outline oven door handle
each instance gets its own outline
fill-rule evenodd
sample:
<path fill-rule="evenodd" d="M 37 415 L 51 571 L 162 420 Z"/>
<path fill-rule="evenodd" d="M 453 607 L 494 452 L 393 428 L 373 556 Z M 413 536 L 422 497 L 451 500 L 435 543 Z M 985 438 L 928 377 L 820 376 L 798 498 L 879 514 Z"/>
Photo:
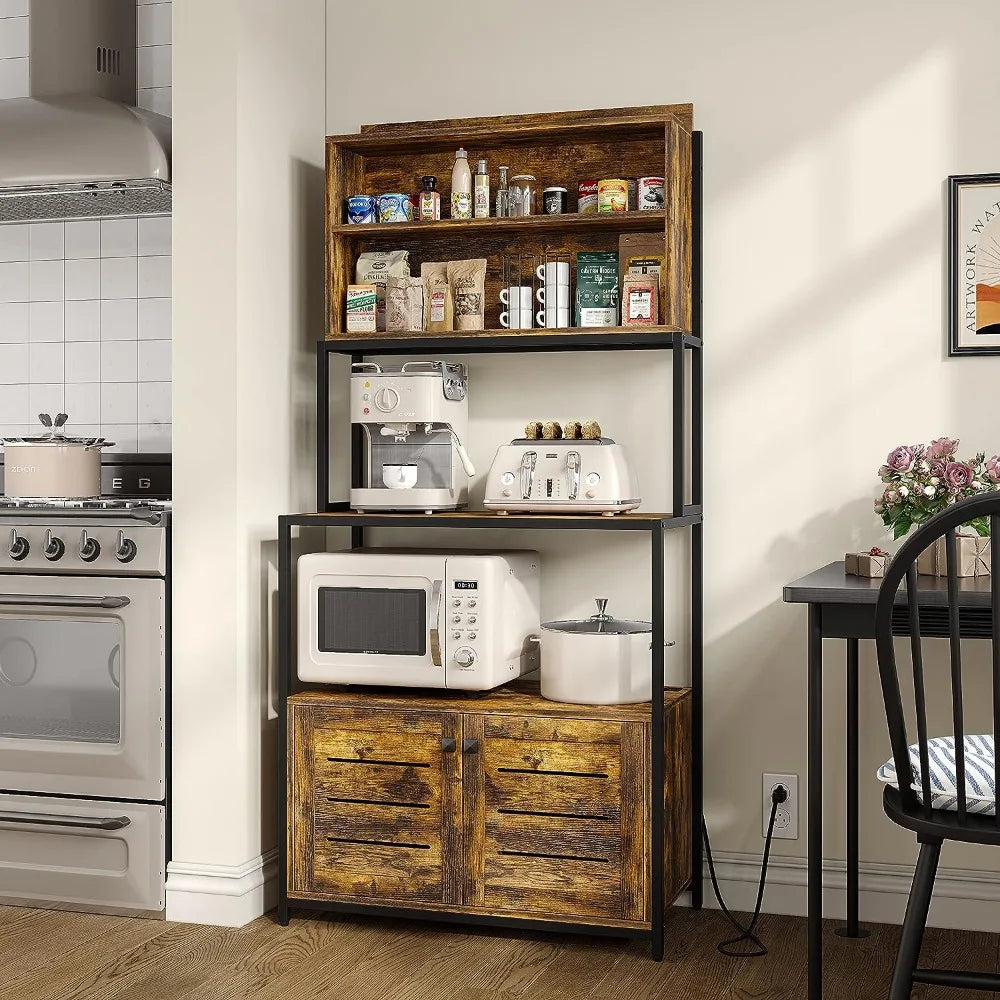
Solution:
<path fill-rule="evenodd" d="M 123 829 L 130 825 L 131 820 L 128 816 L 108 817 L 67 816 L 62 815 L 42 813 L 27 813 L 0 811 L 0 823 L 12 823 L 41 826 L 58 826 L 106 831 L 114 831 Z"/>
<path fill-rule="evenodd" d="M 442 667 L 442 656 L 440 630 L 443 582 L 442 580 L 436 580 L 432 582 L 431 597 L 431 613 L 430 642 L 432 665 Z"/>
<path fill-rule="evenodd" d="M 112 610 L 124 608 L 130 604 L 130 599 L 124 596 L 116 597 L 109 596 L 99 597 L 70 596 L 26 595 L 9 595 L 0 595 L 0 609 L 6 606 L 17 607 L 24 607 L 93 608 Z"/>

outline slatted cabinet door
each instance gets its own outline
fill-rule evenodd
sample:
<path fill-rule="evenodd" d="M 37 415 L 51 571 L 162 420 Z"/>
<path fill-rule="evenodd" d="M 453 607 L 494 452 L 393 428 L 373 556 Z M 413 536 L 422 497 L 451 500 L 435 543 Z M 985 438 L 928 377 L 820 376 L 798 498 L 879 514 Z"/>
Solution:
<path fill-rule="evenodd" d="M 354 708 L 290 707 L 294 796 L 290 803 L 289 892 L 396 904 L 410 902 L 457 904 L 462 903 L 461 784 L 461 717 L 453 713 L 360 711 Z"/>
<path fill-rule="evenodd" d="M 645 727 L 640 724 L 591 721 L 565 717 L 464 716 L 464 777 L 466 848 L 465 905 L 490 912 L 514 912 L 542 917 L 587 917 L 615 921 L 648 921 L 644 833 L 646 825 Z"/>

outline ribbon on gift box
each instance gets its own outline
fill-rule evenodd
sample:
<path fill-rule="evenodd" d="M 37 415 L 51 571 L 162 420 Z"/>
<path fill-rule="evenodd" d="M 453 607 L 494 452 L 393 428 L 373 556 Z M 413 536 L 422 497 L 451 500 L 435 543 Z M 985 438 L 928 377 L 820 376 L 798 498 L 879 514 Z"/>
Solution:
<path fill-rule="evenodd" d="M 958 578 L 990 576 L 991 539 L 977 534 L 958 532 L 956 536 L 956 548 L 958 560 L 956 571 Z M 918 557 L 917 570 L 922 575 L 947 576 L 946 538 L 941 537 Z"/>
<path fill-rule="evenodd" d="M 874 546 L 867 552 L 845 554 L 845 571 L 848 575 L 852 575 L 869 578 L 880 578 L 884 577 L 886 567 L 890 558 L 890 554 L 877 546 Z"/>

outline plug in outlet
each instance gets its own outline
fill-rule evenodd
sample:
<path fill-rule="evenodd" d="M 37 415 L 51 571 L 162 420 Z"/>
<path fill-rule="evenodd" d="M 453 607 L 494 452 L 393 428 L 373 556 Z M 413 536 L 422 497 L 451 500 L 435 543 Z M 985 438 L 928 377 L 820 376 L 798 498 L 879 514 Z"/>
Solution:
<path fill-rule="evenodd" d="M 777 806 L 773 836 L 777 839 L 798 839 L 798 775 L 792 774 L 763 773 L 762 786 L 762 836 L 766 836 L 772 805 L 772 791 L 781 784 L 786 788 L 789 797 Z"/>

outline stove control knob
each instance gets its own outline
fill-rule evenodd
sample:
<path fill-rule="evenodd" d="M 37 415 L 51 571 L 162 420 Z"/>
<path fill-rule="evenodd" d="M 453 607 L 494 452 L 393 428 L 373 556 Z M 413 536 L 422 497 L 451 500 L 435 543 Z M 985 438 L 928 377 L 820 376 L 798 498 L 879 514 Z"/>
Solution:
<path fill-rule="evenodd" d="M 95 561 L 100 554 L 101 550 L 100 544 L 96 538 L 89 536 L 85 528 L 82 532 L 81 537 L 79 553 L 81 560 L 88 563 Z"/>
<path fill-rule="evenodd" d="M 49 561 L 57 561 L 62 558 L 65 551 L 65 545 L 63 541 L 52 533 L 51 529 L 46 529 L 45 543 L 43 549 L 43 555 Z"/>
<path fill-rule="evenodd" d="M 123 531 L 120 530 L 118 536 L 118 542 L 115 553 L 117 560 L 122 563 L 129 563 L 134 559 L 137 553 L 137 548 L 135 542 L 131 539 L 126 537 Z"/>
<path fill-rule="evenodd" d="M 476 658 L 475 651 L 469 647 L 463 646 L 456 650 L 454 655 L 457 665 L 462 669 L 469 669 L 474 665 Z"/>
<path fill-rule="evenodd" d="M 9 545 L 9 555 L 12 560 L 16 561 L 20 561 L 26 558 L 30 550 L 30 546 L 27 539 L 17 533 L 16 529 L 11 530 Z"/>

